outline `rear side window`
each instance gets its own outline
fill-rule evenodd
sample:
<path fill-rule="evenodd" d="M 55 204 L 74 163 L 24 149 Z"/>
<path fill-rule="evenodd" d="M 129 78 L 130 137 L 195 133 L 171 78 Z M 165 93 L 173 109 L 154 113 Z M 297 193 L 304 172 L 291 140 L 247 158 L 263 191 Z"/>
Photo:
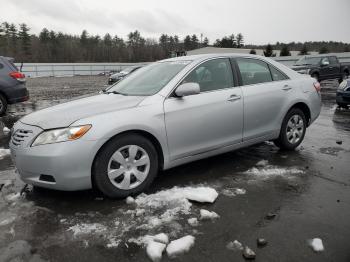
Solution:
<path fill-rule="evenodd" d="M 272 66 L 270 66 L 270 69 L 273 81 L 280 81 L 288 79 L 288 77 L 274 67 Z"/>
<path fill-rule="evenodd" d="M 332 65 L 338 64 L 338 61 L 336 57 L 329 57 L 329 60 L 330 64 L 334 64 Z"/>
<path fill-rule="evenodd" d="M 236 60 L 241 74 L 243 85 L 249 85 L 262 83 L 267 82 L 272 82 L 272 79 L 270 71 L 268 64 L 262 61 L 254 59 L 246 58 L 239 58 Z"/>

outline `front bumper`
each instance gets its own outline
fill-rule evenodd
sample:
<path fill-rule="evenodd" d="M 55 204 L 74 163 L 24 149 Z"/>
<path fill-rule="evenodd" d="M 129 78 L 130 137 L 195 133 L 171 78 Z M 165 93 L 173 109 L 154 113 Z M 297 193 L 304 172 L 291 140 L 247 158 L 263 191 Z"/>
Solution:
<path fill-rule="evenodd" d="M 74 141 L 65 142 L 43 145 L 32 147 L 30 145 L 38 134 L 42 131 L 41 129 L 20 123 L 15 126 L 14 131 L 23 130 L 32 130 L 31 137 L 19 145 L 13 143 L 14 135 L 12 137 L 10 143 L 11 155 L 19 174 L 20 178 L 26 183 L 41 187 L 60 190 L 71 191 L 88 189 L 92 187 L 91 178 L 91 169 L 94 158 L 97 151 L 96 147 L 97 141 L 89 141 L 81 139 Z M 48 182 L 47 177 L 54 178 Z"/>
<path fill-rule="evenodd" d="M 338 90 L 336 94 L 336 102 L 340 104 L 345 104 L 349 105 L 350 103 L 350 91 L 342 91 Z"/>

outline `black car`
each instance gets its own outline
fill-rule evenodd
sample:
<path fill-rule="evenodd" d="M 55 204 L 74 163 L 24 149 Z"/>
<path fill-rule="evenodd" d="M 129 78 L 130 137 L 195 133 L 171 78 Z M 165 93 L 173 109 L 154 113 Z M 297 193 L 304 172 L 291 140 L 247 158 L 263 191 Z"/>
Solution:
<path fill-rule="evenodd" d="M 338 79 L 340 84 L 344 79 L 348 78 L 350 70 L 350 63 L 340 63 L 337 57 L 333 55 L 316 55 L 314 56 L 305 56 L 298 60 L 292 69 L 302 74 L 308 74 L 310 75 L 319 81 L 326 80 L 334 79 Z"/>
<path fill-rule="evenodd" d="M 131 66 L 126 68 L 121 71 L 110 76 L 108 80 L 108 84 L 110 85 L 120 81 L 122 79 L 133 72 L 142 67 L 143 66 Z"/>
<path fill-rule="evenodd" d="M 336 95 L 336 101 L 339 106 L 342 107 L 346 108 L 349 104 L 350 106 L 350 79 L 346 79 L 342 82 L 341 82 L 338 88 Z"/>
<path fill-rule="evenodd" d="M 27 101 L 29 97 L 28 91 L 25 84 L 26 80 L 25 75 L 21 72 L 18 69 L 14 64 L 14 59 L 12 58 L 0 56 L 0 116 L 4 115 L 6 112 L 8 104 L 12 104 L 20 102 Z"/>

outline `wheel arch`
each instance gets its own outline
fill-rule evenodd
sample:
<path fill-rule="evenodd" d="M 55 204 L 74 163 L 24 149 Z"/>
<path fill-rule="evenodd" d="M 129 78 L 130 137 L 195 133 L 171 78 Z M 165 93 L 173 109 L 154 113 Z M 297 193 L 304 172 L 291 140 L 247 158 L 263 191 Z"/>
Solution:
<path fill-rule="evenodd" d="M 294 104 L 288 109 L 287 114 L 291 109 L 296 108 L 300 109 L 304 114 L 307 120 L 307 126 L 311 125 L 310 124 L 311 118 L 311 111 L 309 107 L 306 103 L 302 102 L 298 102 Z"/>

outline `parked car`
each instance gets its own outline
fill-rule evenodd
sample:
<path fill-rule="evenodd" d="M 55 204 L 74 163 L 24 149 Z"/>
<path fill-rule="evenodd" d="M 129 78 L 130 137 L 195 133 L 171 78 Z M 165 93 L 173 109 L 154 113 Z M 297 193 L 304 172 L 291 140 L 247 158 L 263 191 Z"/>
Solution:
<path fill-rule="evenodd" d="M 12 104 L 25 101 L 29 99 L 29 95 L 25 85 L 26 79 L 23 73 L 19 72 L 18 68 L 14 64 L 14 59 L 12 58 L 0 56 L 0 116 L 4 115 L 6 112 L 8 104 Z"/>
<path fill-rule="evenodd" d="M 288 150 L 293 150 L 302 142 L 307 128 L 319 115 L 321 106 L 320 85 L 315 79 L 301 75 L 283 65 L 265 57 L 234 54 L 210 54 L 173 58 L 149 64 L 113 86 L 106 93 L 61 104 L 29 114 L 15 123 L 10 145 L 11 152 L 16 166 L 22 180 L 36 186 L 64 190 L 77 190 L 95 187 L 109 197 L 116 198 L 137 194 L 149 187 L 159 171 L 268 140 L 273 140 L 278 147 Z"/>
<path fill-rule="evenodd" d="M 110 76 L 108 80 L 108 84 L 111 85 L 117 82 L 118 82 L 125 77 L 135 71 L 142 67 L 140 66 L 131 66 L 126 68 L 121 71 Z"/>
<path fill-rule="evenodd" d="M 346 63 L 340 63 L 337 57 L 333 55 L 318 55 L 314 56 L 305 56 L 299 59 L 296 64 L 291 68 L 301 74 L 308 74 L 319 81 L 334 79 L 338 79 L 339 83 L 345 79 L 349 77 L 350 67 L 350 62 Z"/>
<path fill-rule="evenodd" d="M 349 104 L 350 106 L 350 79 L 345 79 L 339 86 L 337 90 L 336 97 L 336 101 L 337 103 L 340 107 L 347 108 Z"/>

